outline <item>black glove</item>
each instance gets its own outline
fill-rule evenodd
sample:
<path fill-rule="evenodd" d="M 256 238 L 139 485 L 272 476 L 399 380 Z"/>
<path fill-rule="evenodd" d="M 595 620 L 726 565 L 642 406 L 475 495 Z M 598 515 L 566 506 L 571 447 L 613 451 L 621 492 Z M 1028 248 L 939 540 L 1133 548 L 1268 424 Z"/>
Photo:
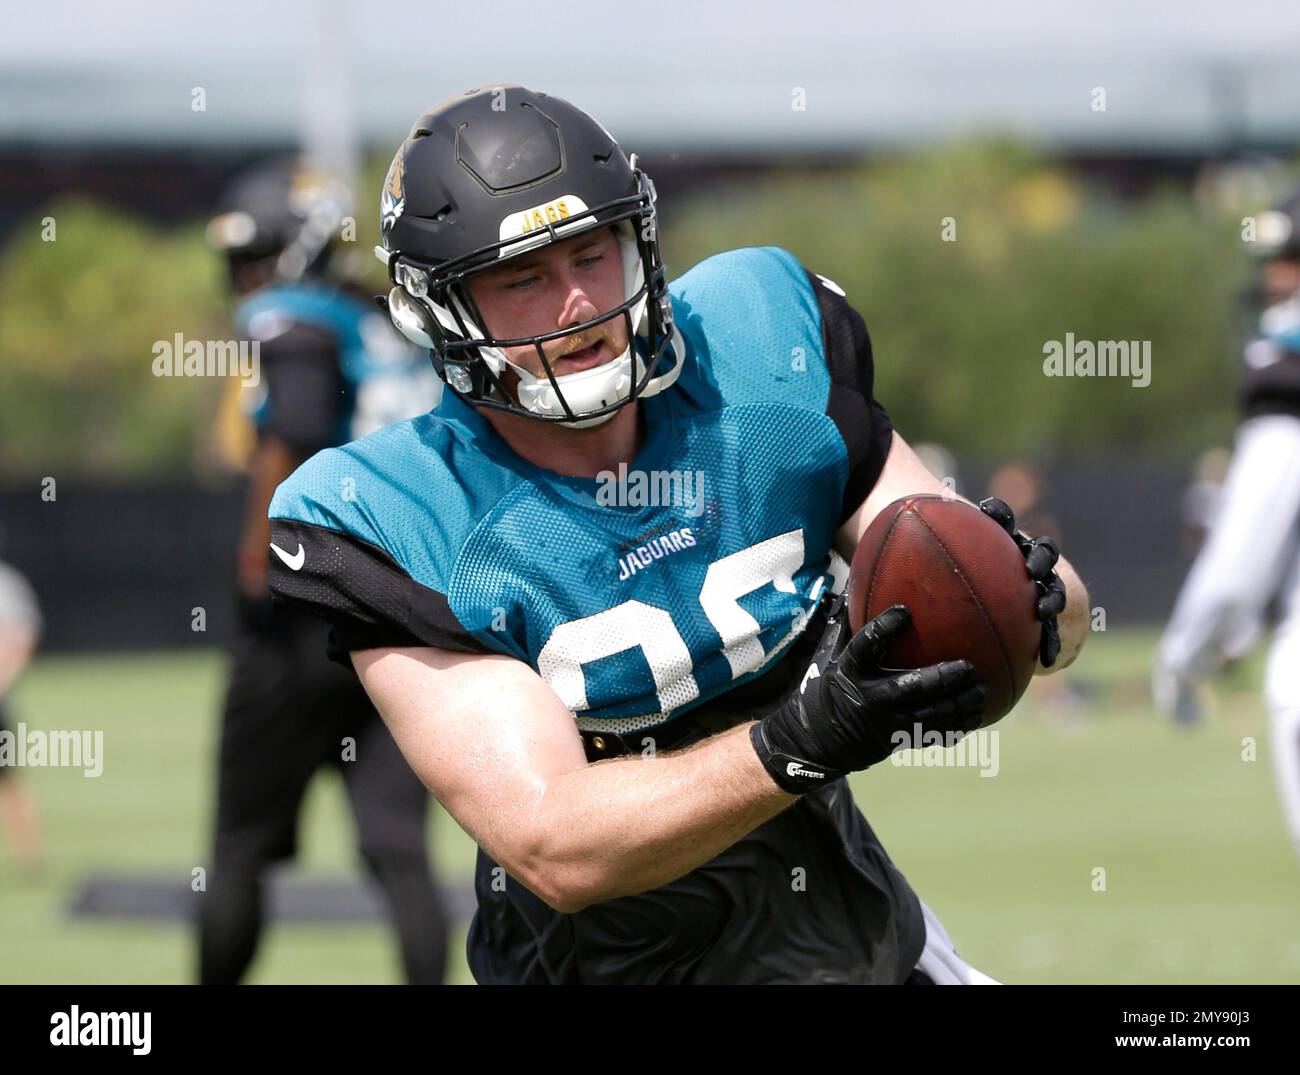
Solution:
<path fill-rule="evenodd" d="M 1057 617 L 1066 605 L 1066 588 L 1054 568 L 1060 556 L 1055 540 L 1044 536 L 1031 539 L 1016 529 L 1014 515 L 1010 507 L 998 497 L 989 497 L 979 503 L 980 509 L 997 522 L 1015 541 L 1025 559 L 1029 576 L 1037 585 L 1039 592 L 1035 614 L 1043 624 L 1040 646 L 1040 661 L 1044 667 L 1051 667 L 1058 657 L 1061 645 Z"/>
<path fill-rule="evenodd" d="M 831 611 L 829 623 L 801 685 L 776 710 L 751 727 L 751 742 L 769 773 L 782 789 L 797 795 L 828 784 L 849 772 L 864 769 L 906 746 L 916 746 L 916 728 L 963 735 L 979 726 L 988 690 L 976 682 L 974 666 L 968 661 L 945 662 L 917 670 L 884 670 L 880 664 L 883 654 L 909 626 L 912 617 L 904 605 L 892 605 L 851 637 L 846 610 L 842 596 Z"/>

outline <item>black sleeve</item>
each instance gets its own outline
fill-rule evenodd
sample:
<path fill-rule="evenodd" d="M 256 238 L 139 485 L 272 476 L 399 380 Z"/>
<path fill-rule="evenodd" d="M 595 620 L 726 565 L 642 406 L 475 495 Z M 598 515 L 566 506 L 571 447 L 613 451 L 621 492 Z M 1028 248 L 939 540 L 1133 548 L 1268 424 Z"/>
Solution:
<path fill-rule="evenodd" d="M 275 598 L 304 609 L 332 623 L 329 656 L 348 665 L 349 651 L 391 646 L 431 646 L 466 653 L 495 653 L 471 634 L 458 622 L 444 594 L 416 582 L 382 548 L 330 528 L 281 518 L 271 520 L 273 548 L 267 551 L 270 558 L 269 585 Z"/>
<path fill-rule="evenodd" d="M 874 370 L 871 341 L 863 318 L 839 291 L 828 286 L 817 274 L 808 273 L 822 316 L 823 346 L 831 381 L 826 410 L 835 423 L 848 450 L 850 468 L 841 506 L 840 523 L 845 522 L 861 504 L 878 480 L 889 454 L 893 429 L 888 414 L 873 395 Z"/>
<path fill-rule="evenodd" d="M 305 457 L 333 444 L 344 399 L 344 385 L 338 345 L 332 334 L 314 325 L 295 323 L 284 332 L 260 344 L 260 355 L 268 396 L 267 420 L 260 427 L 260 431 L 278 438 Z"/>
<path fill-rule="evenodd" d="M 1300 417 L 1300 354 L 1282 347 L 1270 340 L 1256 339 L 1247 345 L 1240 387 L 1240 399 L 1245 418 L 1274 413 Z"/>

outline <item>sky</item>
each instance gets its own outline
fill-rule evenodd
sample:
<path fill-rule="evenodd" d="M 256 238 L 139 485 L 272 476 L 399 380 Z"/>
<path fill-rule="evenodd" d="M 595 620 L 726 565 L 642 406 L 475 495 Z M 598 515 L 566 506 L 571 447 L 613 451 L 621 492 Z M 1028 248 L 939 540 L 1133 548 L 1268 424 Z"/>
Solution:
<path fill-rule="evenodd" d="M 1204 148 L 1235 131 L 1257 141 L 1300 141 L 1300 2 L 1275 0 L 1155 2 L 1151 0 L 1008 0 L 990 3 L 767 0 L 529 3 L 518 0 L 407 4 L 320 0 L 169 4 L 128 0 L 108 5 L 47 0 L 10 7 L 0 42 L 0 143 L 84 140 L 206 145 L 287 142 L 307 132 L 395 146 L 423 109 L 469 86 L 519 83 L 567 98 L 599 118 L 624 143 L 745 148 L 860 148 L 990 129 L 1086 147 Z M 1105 90 L 1105 110 L 1096 109 L 1097 89 Z"/>

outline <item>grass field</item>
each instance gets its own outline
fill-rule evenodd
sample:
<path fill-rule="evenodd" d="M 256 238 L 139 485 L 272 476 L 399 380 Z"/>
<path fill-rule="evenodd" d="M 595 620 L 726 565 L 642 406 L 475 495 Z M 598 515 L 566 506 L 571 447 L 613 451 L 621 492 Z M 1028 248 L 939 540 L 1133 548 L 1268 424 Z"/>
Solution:
<path fill-rule="evenodd" d="M 1085 704 L 1065 708 L 1035 691 L 999 728 L 997 776 L 984 778 L 977 767 L 883 765 L 853 779 L 858 802 L 915 888 L 942 918 L 962 955 L 983 971 L 1006 982 L 1300 982 L 1300 867 L 1290 846 L 1275 795 L 1264 709 L 1257 698 L 1258 657 L 1218 687 L 1211 719 L 1195 733 L 1182 732 L 1156 719 L 1146 698 L 1146 671 L 1151 633 L 1096 634 L 1069 680 Z M 184 881 L 207 853 L 217 707 L 225 661 L 218 653 L 38 659 L 13 693 L 12 718 L 34 728 L 104 730 L 104 773 L 94 780 L 68 769 L 29 769 L 22 774 L 38 797 L 52 860 L 43 878 L 28 881 L 0 854 L 0 982 L 186 982 L 193 972 L 192 936 L 184 925 L 73 920 L 66 910 L 81 878 L 93 871 L 173 874 Z M 378 924 L 343 928 L 287 925 L 269 929 L 250 978 L 254 982 L 395 982 L 401 979 L 396 949 Z M 354 869 L 350 821 L 340 783 L 329 775 L 314 783 L 303 821 L 300 871 L 335 876 Z M 474 846 L 440 809 L 429 837 L 442 879 L 469 882 Z M 452 981 L 468 982 L 462 921 L 452 935 Z M 1257 740 L 1257 761 L 1243 760 L 1243 739 Z"/>

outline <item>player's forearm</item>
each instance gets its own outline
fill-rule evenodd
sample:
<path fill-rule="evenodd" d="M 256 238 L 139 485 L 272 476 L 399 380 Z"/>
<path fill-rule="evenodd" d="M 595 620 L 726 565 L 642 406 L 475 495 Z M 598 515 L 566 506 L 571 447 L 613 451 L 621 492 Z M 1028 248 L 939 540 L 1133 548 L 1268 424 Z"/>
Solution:
<path fill-rule="evenodd" d="M 1063 555 L 1057 562 L 1056 570 L 1067 590 L 1066 606 L 1057 619 L 1061 642 L 1060 654 L 1051 668 L 1044 668 L 1040 662 L 1035 671 L 1037 675 L 1051 674 L 1066 668 L 1076 659 L 1089 635 L 1091 627 L 1091 617 L 1088 592 L 1072 565 Z"/>
<path fill-rule="evenodd" d="M 764 769 L 750 742 L 748 723 L 713 736 L 685 750 L 646 757 L 640 755 L 594 763 L 555 779 L 543 794 L 535 832 L 546 834 L 533 854 L 552 891 L 563 893 L 564 910 L 572 911 L 589 904 L 658 887 L 702 865 L 795 801 L 795 797 L 778 788 Z"/>

